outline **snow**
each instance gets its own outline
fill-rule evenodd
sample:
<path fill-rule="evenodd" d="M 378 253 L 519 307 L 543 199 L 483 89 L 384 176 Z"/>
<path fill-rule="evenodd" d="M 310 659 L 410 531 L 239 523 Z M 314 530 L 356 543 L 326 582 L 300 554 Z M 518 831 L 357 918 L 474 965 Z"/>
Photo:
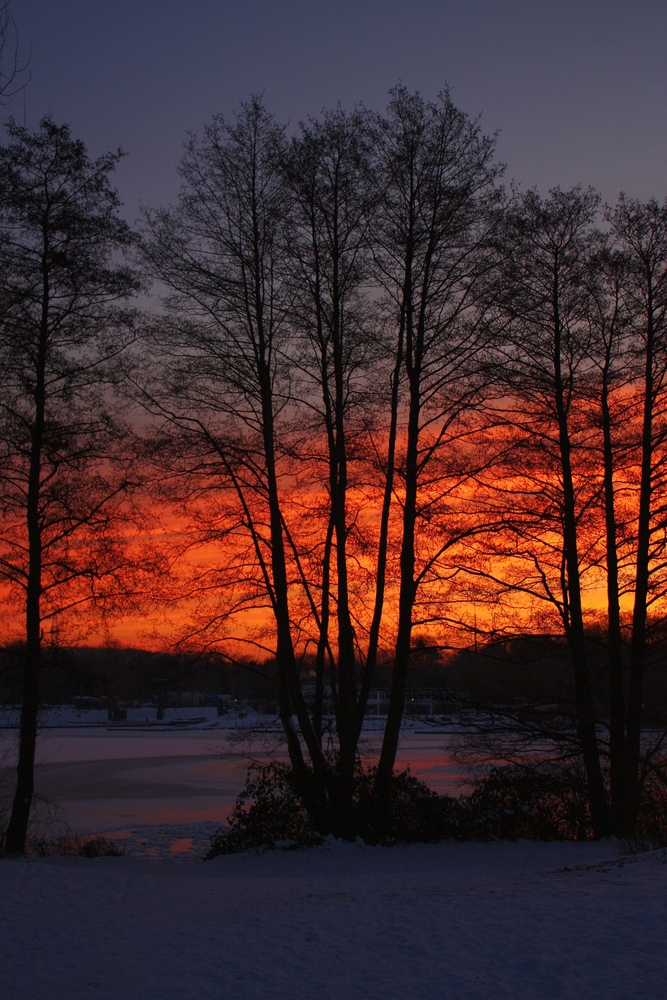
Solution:
<path fill-rule="evenodd" d="M 157 720 L 155 707 L 151 706 L 127 709 L 126 720 L 117 722 L 110 721 L 107 708 L 101 709 L 78 708 L 67 705 L 53 705 L 42 708 L 39 717 L 39 726 L 49 729 L 81 727 L 85 728 L 96 727 L 115 732 L 133 731 L 172 732 L 175 728 L 193 730 L 220 729 L 224 730 L 262 726 L 278 732 L 279 723 L 275 716 L 262 716 L 250 711 L 234 711 L 218 717 L 216 708 L 208 706 L 197 707 L 165 708 L 163 720 Z M 20 720 L 20 707 L 0 709 L 0 728 L 17 728 Z"/>
<path fill-rule="evenodd" d="M 1 860 L 0 993 L 16 1000 L 85 1000 L 104 997 L 108 1000 L 303 998 L 428 1000 L 432 998 L 662 998 L 667 994 L 667 857 L 664 851 L 624 857 L 615 842 L 567 844 L 513 843 L 415 845 L 385 849 L 331 841 L 316 849 L 220 857 L 211 862 L 128 858 Z"/>
<path fill-rule="evenodd" d="M 664 851 L 624 858 L 617 842 L 570 844 L 508 843 L 416 845 L 386 849 L 331 841 L 315 849 L 222 857 L 203 864 L 198 860 L 243 782 L 243 754 L 262 755 L 262 741 L 240 745 L 225 733 L 178 728 L 131 731 L 105 725 L 102 718 L 96 728 L 44 728 L 39 741 L 38 791 L 75 832 L 94 831 L 110 836 L 128 851 L 127 858 L 0 859 L 0 996 L 20 1000 L 185 1000 L 277 998 L 368 1000 L 451 998 L 662 998 L 667 996 L 667 856 Z M 402 737 L 401 760 L 440 791 L 461 780 L 447 754 L 444 731 L 416 725 Z M 15 733 L 4 738 L 5 766 L 11 765 Z M 371 755 L 379 739 L 370 733 L 366 740 Z"/>
<path fill-rule="evenodd" d="M 73 728 L 102 728 L 112 732 L 173 732 L 176 728 L 191 731 L 257 729 L 275 733 L 282 732 L 280 723 L 275 715 L 261 715 L 250 709 L 233 710 L 222 716 L 217 716 L 217 708 L 208 706 L 196 707 L 165 707 L 163 720 L 157 720 L 155 706 L 147 706 L 128 709 L 125 721 L 115 722 L 109 720 L 107 709 L 78 708 L 68 705 L 45 706 L 40 712 L 39 723 L 44 729 Z M 446 717 L 432 716 L 428 717 L 408 716 L 403 721 L 403 730 L 450 732 L 460 728 Z M 20 719 L 20 707 L 0 708 L 0 729 L 17 729 Z M 364 722 L 363 731 L 370 733 L 383 732 L 386 722 L 385 716 L 368 716 Z"/>

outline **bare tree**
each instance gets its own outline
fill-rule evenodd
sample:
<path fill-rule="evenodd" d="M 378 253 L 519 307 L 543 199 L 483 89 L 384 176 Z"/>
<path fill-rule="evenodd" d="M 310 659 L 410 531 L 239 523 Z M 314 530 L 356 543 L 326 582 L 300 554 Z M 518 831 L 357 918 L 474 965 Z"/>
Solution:
<path fill-rule="evenodd" d="M 115 529 L 130 482 L 128 460 L 119 458 L 119 445 L 128 440 L 108 398 L 114 379 L 114 362 L 133 336 L 134 314 L 122 305 L 138 286 L 131 271 L 115 259 L 133 243 L 129 228 L 118 216 L 118 199 L 108 180 L 120 154 L 108 154 L 91 162 L 82 143 L 71 138 L 69 129 L 45 117 L 36 133 L 9 122 L 9 141 L 0 151 L 0 449 L 0 573 L 25 618 L 25 653 L 16 792 L 4 850 L 23 853 L 32 798 L 40 677 L 45 629 L 60 635 L 91 604 L 97 609 L 123 595 L 118 579 L 126 560 Z"/>
<path fill-rule="evenodd" d="M 6 107 L 12 97 L 24 89 L 29 79 L 28 74 L 28 60 L 22 61 L 20 54 L 18 34 L 10 8 L 11 0 L 0 0 L 0 106 Z"/>
<path fill-rule="evenodd" d="M 611 230 L 604 235 L 594 227 L 599 201 L 593 192 L 555 190 L 546 201 L 533 192 L 517 199 L 503 237 L 507 250 L 494 280 L 485 288 L 487 315 L 493 315 L 497 333 L 498 383 L 506 388 L 500 405 L 506 422 L 506 458 L 483 485 L 479 499 L 500 511 L 504 529 L 486 540 L 482 559 L 472 573 L 494 585 L 489 595 L 496 602 L 495 639 L 530 631 L 557 634 L 562 627 L 572 658 L 575 695 L 571 713 L 585 766 L 593 827 L 598 836 L 610 830 L 625 836 L 634 829 L 646 775 L 655 767 L 662 736 L 652 744 L 641 734 L 644 671 L 663 643 L 665 456 L 664 394 L 665 262 L 664 209 L 655 202 L 643 204 L 622 197 L 615 209 L 606 210 Z M 572 741 L 553 711 L 562 719 L 571 712 L 562 697 L 545 708 L 533 732 L 551 740 L 560 725 L 560 746 Z M 597 601 L 586 602 L 586 591 L 606 592 L 606 621 L 602 622 Z M 607 695 L 592 663 L 600 665 L 599 645 L 605 646 Z M 631 618 L 621 609 L 632 604 Z"/>
<path fill-rule="evenodd" d="M 292 358 L 298 407 L 312 435 L 310 466 L 321 464 L 327 497 L 325 518 L 319 525 L 322 538 L 308 562 L 322 565 L 311 586 L 298 549 L 293 550 L 317 627 L 316 691 L 313 714 L 316 731 L 321 731 L 326 656 L 329 668 L 327 678 L 334 699 L 338 745 L 336 765 L 337 788 L 332 788 L 342 824 L 351 807 L 360 725 L 366 708 L 358 694 L 362 666 L 373 654 L 365 649 L 363 613 L 355 588 L 354 559 L 349 542 L 359 543 L 361 525 L 369 504 L 367 494 L 359 488 L 368 424 L 372 422 L 373 396 L 369 386 L 383 368 L 367 296 L 371 275 L 370 241 L 377 198 L 371 178 L 375 136 L 374 117 L 361 109 L 348 116 L 339 108 L 303 126 L 290 145 L 285 162 L 285 175 L 292 197 L 287 253 L 293 290 L 290 320 L 296 337 Z M 369 547 L 386 544 L 386 522 Z M 331 629 L 332 605 L 336 626 Z M 322 459 L 317 458 L 321 441 Z"/>
<path fill-rule="evenodd" d="M 634 825 L 647 761 L 642 751 L 642 709 L 644 678 L 651 646 L 661 634 L 663 622 L 659 607 L 667 592 L 665 565 L 667 426 L 664 415 L 667 395 L 667 203 L 660 205 L 654 200 L 642 204 L 622 195 L 615 208 L 607 213 L 624 266 L 618 282 L 618 290 L 628 327 L 627 342 L 635 397 L 626 397 L 624 420 L 636 415 L 636 479 L 637 505 L 635 529 L 630 535 L 633 603 L 630 644 L 630 658 L 625 719 L 619 718 L 615 740 L 618 779 L 614 791 L 620 824 L 629 830 Z"/>
<path fill-rule="evenodd" d="M 487 494 L 505 521 L 505 531 L 489 540 L 487 577 L 497 579 L 505 592 L 527 601 L 523 616 L 534 612 L 535 602 L 554 612 L 567 638 L 574 674 L 577 729 L 586 771 L 593 824 L 597 836 L 607 835 L 609 822 L 596 725 L 596 713 L 586 649 L 583 597 L 584 573 L 596 560 L 591 548 L 599 540 L 593 514 L 597 488 L 596 470 L 590 465 L 591 430 L 586 418 L 585 395 L 590 366 L 587 323 L 588 296 L 587 279 L 597 243 L 593 228 L 600 198 L 592 191 L 554 189 L 545 201 L 533 190 L 518 198 L 507 219 L 503 237 L 509 248 L 488 291 L 501 337 L 496 347 L 499 361 L 496 378 L 506 387 L 505 413 L 513 442 L 503 473 L 487 483 Z M 512 614 L 522 613 L 521 606 L 514 604 Z"/>
<path fill-rule="evenodd" d="M 398 618 L 389 708 L 376 784 L 377 795 L 385 796 L 393 772 L 403 712 L 416 597 L 432 569 L 451 546 L 475 528 L 470 524 L 463 527 L 445 510 L 442 539 L 420 553 L 420 531 L 443 506 L 446 494 L 471 474 L 465 467 L 464 427 L 480 398 L 481 380 L 475 377 L 484 343 L 484 327 L 475 320 L 473 287 L 487 266 L 482 248 L 494 222 L 495 180 L 501 170 L 493 163 L 494 139 L 483 135 L 478 124 L 456 108 L 446 92 L 433 104 L 397 86 L 382 125 L 382 137 L 376 169 L 380 200 L 380 221 L 374 244 L 377 280 L 387 294 L 395 316 L 394 359 L 394 384 L 402 383 L 401 393 L 392 400 L 390 449 L 400 446 L 400 456 L 391 455 L 387 468 L 387 494 L 400 486 L 401 510 Z M 453 477 L 443 476 L 442 457 L 453 452 L 460 464 L 453 462 Z M 399 429 L 397 415 L 404 416 L 405 426 Z"/>
<path fill-rule="evenodd" d="M 257 98 L 245 105 L 233 124 L 216 117 L 200 142 L 190 140 L 181 169 L 184 187 L 177 209 L 149 214 L 146 251 L 154 275 L 171 289 L 170 313 L 157 323 L 154 344 L 156 376 L 144 390 L 145 404 L 179 430 L 187 455 L 180 466 L 188 483 L 208 481 L 210 493 L 227 511 L 217 583 L 223 583 L 224 564 L 237 570 L 220 591 L 228 610 L 209 617 L 212 630 L 239 610 L 268 600 L 274 624 L 281 718 L 299 791 L 319 828 L 348 834 L 359 738 L 379 649 L 392 531 L 414 552 L 415 521 L 427 522 L 438 506 L 432 486 L 439 460 L 461 440 L 463 412 L 469 412 L 481 388 L 471 373 L 481 346 L 481 327 L 474 327 L 466 283 L 477 273 L 496 171 L 491 162 L 493 143 L 444 97 L 436 107 L 398 89 L 386 122 L 360 109 L 349 116 L 338 109 L 304 125 L 291 144 Z M 391 715 L 382 766 L 391 781 L 403 703 L 415 591 L 456 535 L 451 523 L 414 578 L 404 570 L 400 636 Z M 331 689 L 337 721 L 333 746 L 323 747 L 322 702 L 325 677 Z M 316 650 L 314 705 L 307 705 L 299 661 L 311 644 Z M 402 417 L 408 420 L 406 456 L 395 457 L 403 445 Z M 402 187 L 412 172 L 416 185 L 412 196 Z M 396 498 L 406 482 L 407 504 Z"/>
<path fill-rule="evenodd" d="M 604 569 L 606 578 L 609 754 L 609 802 L 612 828 L 619 834 L 630 833 L 635 821 L 627 801 L 626 719 L 624 668 L 625 650 L 621 602 L 633 589 L 631 568 L 633 560 L 632 530 L 637 492 L 633 480 L 633 468 L 636 455 L 636 406 L 631 404 L 636 397 L 637 367 L 623 289 L 627 278 L 627 258 L 610 239 L 599 234 L 599 250 L 591 259 L 586 282 L 589 300 L 587 324 L 589 335 L 588 356 L 593 365 L 588 390 L 581 404 L 588 408 L 596 439 L 589 456 L 601 479 L 599 502 L 604 524 Z"/>
<path fill-rule="evenodd" d="M 286 279 L 284 228 L 290 205 L 280 166 L 284 158 L 283 132 L 257 98 L 253 98 L 230 123 L 217 116 L 200 143 L 191 137 L 180 169 L 184 182 L 179 208 L 148 214 L 146 254 L 154 274 L 171 290 L 172 318 L 161 324 L 157 381 L 144 390 L 144 402 L 193 442 L 200 453 L 195 468 L 209 474 L 209 490 L 235 497 L 238 521 L 234 538 L 245 537 L 257 572 L 256 580 L 247 579 L 251 601 L 263 592 L 274 622 L 278 676 L 279 709 L 295 779 L 312 814 L 325 824 L 329 768 L 302 692 L 290 610 L 290 572 L 283 485 L 290 472 L 290 331 L 288 316 L 291 290 Z M 185 309 L 192 319 L 184 323 Z"/>

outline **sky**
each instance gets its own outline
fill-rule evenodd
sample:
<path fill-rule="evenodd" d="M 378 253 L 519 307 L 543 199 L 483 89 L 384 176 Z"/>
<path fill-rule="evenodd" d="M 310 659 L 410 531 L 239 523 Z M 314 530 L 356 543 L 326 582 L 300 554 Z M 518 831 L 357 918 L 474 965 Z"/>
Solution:
<path fill-rule="evenodd" d="M 178 191 L 177 167 L 187 130 L 199 132 L 216 112 L 228 116 L 253 93 L 263 92 L 266 105 L 291 126 L 338 102 L 349 109 L 359 102 L 380 110 L 391 86 L 399 81 L 432 99 L 447 84 L 457 105 L 473 117 L 481 114 L 485 133 L 499 131 L 498 156 L 507 166 L 506 177 L 544 192 L 552 186 L 593 185 L 611 202 L 621 190 L 641 199 L 667 196 L 667 129 L 667 4 L 662 0 L 444 0 L 192 0 L 188 3 L 150 0 L 13 0 L 12 9 L 23 53 L 29 53 L 31 80 L 10 110 L 33 127 L 47 111 L 59 122 L 68 122 L 94 155 L 122 146 L 128 155 L 115 173 L 127 220 L 135 220 L 142 204 L 156 206 L 174 202 Z"/>

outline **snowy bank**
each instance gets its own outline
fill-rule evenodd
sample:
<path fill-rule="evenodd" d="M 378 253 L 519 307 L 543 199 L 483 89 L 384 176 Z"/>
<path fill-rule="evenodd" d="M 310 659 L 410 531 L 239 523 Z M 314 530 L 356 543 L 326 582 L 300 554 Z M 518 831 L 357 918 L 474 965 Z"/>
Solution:
<path fill-rule="evenodd" d="M 123 858 L 91 860 L 63 858 L 0 861 L 2 993 L 16 1000 L 87 1000 L 92 997 L 119 1000 L 207 1000 L 211 998 L 346 998 L 425 998 L 663 998 L 667 993 L 667 857 L 664 851 L 622 858 L 615 843 L 516 843 L 415 845 L 386 849 L 334 842 L 306 851 L 225 856 L 205 864 Z"/>

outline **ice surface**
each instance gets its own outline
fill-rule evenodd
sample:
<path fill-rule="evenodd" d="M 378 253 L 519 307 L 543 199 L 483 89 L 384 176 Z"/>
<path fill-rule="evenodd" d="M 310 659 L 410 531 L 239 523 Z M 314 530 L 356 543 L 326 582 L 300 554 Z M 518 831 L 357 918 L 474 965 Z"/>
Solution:
<path fill-rule="evenodd" d="M 268 754 L 260 736 L 251 736 L 240 745 L 224 731 L 202 732 L 198 731 L 138 732 L 87 728 L 71 729 L 64 728 L 40 732 L 35 780 L 39 799 L 34 814 L 47 812 L 77 833 L 103 831 L 120 826 L 193 823 L 207 821 L 225 822 L 243 785 L 248 758 L 263 759 L 281 752 L 280 746 Z M 402 736 L 397 765 L 410 765 L 412 772 L 440 793 L 457 793 L 462 780 L 461 770 L 446 751 L 447 733 L 406 731 Z M 13 760 L 10 751 L 15 741 L 4 734 L 8 752 L 4 760 L 0 752 L 0 809 L 9 807 L 14 785 Z M 364 734 L 363 748 L 370 758 L 379 753 L 380 735 Z"/>

